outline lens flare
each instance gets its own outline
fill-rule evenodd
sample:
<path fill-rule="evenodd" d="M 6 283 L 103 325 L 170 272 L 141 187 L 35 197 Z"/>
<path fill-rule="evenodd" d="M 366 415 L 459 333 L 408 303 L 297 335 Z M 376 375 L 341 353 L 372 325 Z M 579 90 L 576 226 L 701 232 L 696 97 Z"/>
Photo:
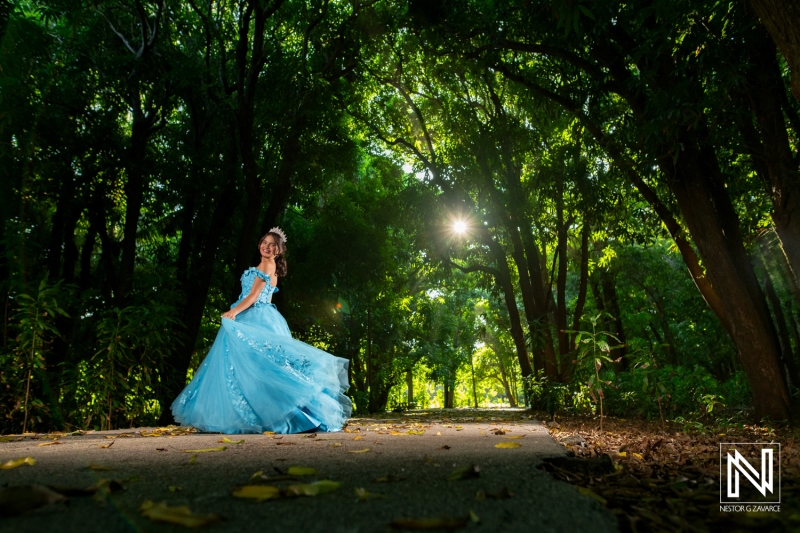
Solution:
<path fill-rule="evenodd" d="M 454 232 L 458 234 L 462 234 L 466 232 L 467 228 L 467 224 L 463 220 L 459 220 L 455 222 L 453 226 Z"/>

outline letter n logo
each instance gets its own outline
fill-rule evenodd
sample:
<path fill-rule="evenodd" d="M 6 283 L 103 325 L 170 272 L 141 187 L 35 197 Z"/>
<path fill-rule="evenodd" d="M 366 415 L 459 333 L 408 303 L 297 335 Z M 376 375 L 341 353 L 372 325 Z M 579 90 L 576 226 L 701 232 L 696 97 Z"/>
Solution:
<path fill-rule="evenodd" d="M 745 443 L 729 443 L 724 460 L 725 466 L 723 471 L 723 443 L 720 443 L 721 485 L 724 485 L 727 498 L 721 498 L 721 503 L 780 503 L 780 445 Z M 777 501 L 771 501 L 776 499 L 775 490 L 775 445 L 778 451 L 778 488 Z M 739 451 L 749 451 L 749 459 Z M 760 451 L 760 466 L 757 460 Z"/>

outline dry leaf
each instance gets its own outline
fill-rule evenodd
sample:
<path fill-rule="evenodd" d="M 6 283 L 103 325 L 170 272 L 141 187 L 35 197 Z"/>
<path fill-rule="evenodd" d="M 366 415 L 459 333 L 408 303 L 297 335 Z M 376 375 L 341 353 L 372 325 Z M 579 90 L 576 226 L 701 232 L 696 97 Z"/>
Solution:
<path fill-rule="evenodd" d="M 322 480 L 307 484 L 297 484 L 291 485 L 286 489 L 285 494 L 288 496 L 315 496 L 333 491 L 339 488 L 343 483 L 326 480 Z"/>
<path fill-rule="evenodd" d="M 11 469 L 16 468 L 23 465 L 27 465 L 32 466 L 36 464 L 36 460 L 32 457 L 25 457 L 21 458 L 10 460 L 0 465 L 0 469 Z"/>
<path fill-rule="evenodd" d="M 37 446 L 40 447 L 45 446 L 58 445 L 63 444 L 57 440 L 53 440 L 52 442 L 38 444 Z"/>
<path fill-rule="evenodd" d="M 196 462 L 198 455 L 196 454 L 191 456 L 189 463 L 190 465 L 194 465 Z"/>
<path fill-rule="evenodd" d="M 342 447 L 342 444 L 339 442 L 335 442 L 331 444 L 331 447 Z"/>
<path fill-rule="evenodd" d="M 228 448 L 225 446 L 220 446 L 222 447 L 212 448 L 199 449 L 187 450 L 182 450 L 182 452 L 191 453 L 199 453 L 220 452 L 224 451 Z"/>
<path fill-rule="evenodd" d="M 281 494 L 280 488 L 268 485 L 248 485 L 246 486 L 240 487 L 233 491 L 233 496 L 240 498 L 254 499 L 258 501 L 265 501 L 271 499 L 279 498 Z"/>
<path fill-rule="evenodd" d="M 273 435 L 276 433 L 272 431 L 264 431 L 263 434 L 268 435 Z"/>
<path fill-rule="evenodd" d="M 298 466 L 292 466 L 287 469 L 286 473 L 291 476 L 299 476 L 316 475 L 317 471 L 314 468 Z"/>
<path fill-rule="evenodd" d="M 392 529 L 402 530 L 423 531 L 448 529 L 449 530 L 460 529 L 466 527 L 470 520 L 468 515 L 463 517 L 444 517 L 417 519 L 413 519 L 403 518 L 394 520 L 389 524 Z"/>
<path fill-rule="evenodd" d="M 112 440 L 109 444 L 103 445 L 96 445 L 100 448 L 107 449 L 111 447 L 116 441 L 117 440 Z"/>
<path fill-rule="evenodd" d="M 424 435 L 425 433 L 425 431 L 408 430 L 406 433 L 410 435 Z"/>
<path fill-rule="evenodd" d="M 601 503 L 601 504 L 606 505 L 607 501 L 606 499 L 587 488 L 579 486 L 575 486 L 580 493 L 595 499 Z"/>
<path fill-rule="evenodd" d="M 495 444 L 494 448 L 506 449 L 510 449 L 517 448 L 521 447 L 521 444 L 517 442 L 502 442 Z"/>
<path fill-rule="evenodd" d="M 356 436 L 351 440 L 355 441 L 358 441 L 363 439 L 363 436 L 359 435 L 357 436 Z"/>
<path fill-rule="evenodd" d="M 221 440 L 217 442 L 222 443 L 228 443 L 237 445 L 241 444 L 245 442 L 245 440 L 243 439 L 236 441 L 234 441 L 226 437 Z"/>
<path fill-rule="evenodd" d="M 480 476 L 480 467 L 476 465 L 468 465 L 468 466 L 459 468 L 455 470 L 445 478 L 450 481 L 458 480 L 462 480 L 475 478 Z"/>
<path fill-rule="evenodd" d="M 387 499 L 386 495 L 368 492 L 365 488 L 355 488 L 354 491 L 357 497 L 357 502 L 365 501 L 371 499 Z"/>
<path fill-rule="evenodd" d="M 509 439 L 520 439 L 526 436 L 524 435 L 507 435 L 502 438 Z"/>
<path fill-rule="evenodd" d="M 365 453 L 370 451 L 372 449 L 368 448 L 363 448 L 365 449 L 355 450 L 348 450 L 348 453 Z"/>
<path fill-rule="evenodd" d="M 0 516 L 6 517 L 11 516 L 16 516 L 43 506 L 57 503 L 67 501 L 65 496 L 47 487 L 39 485 L 32 485 L 28 486 L 23 486 L 3 488 L 0 492 Z"/>
<path fill-rule="evenodd" d="M 156 504 L 149 500 L 144 502 L 140 508 L 140 513 L 144 516 L 156 522 L 165 522 L 180 525 L 187 527 L 200 527 L 220 520 L 220 516 L 215 514 L 193 514 L 187 506 L 168 507 L 164 502 Z"/>

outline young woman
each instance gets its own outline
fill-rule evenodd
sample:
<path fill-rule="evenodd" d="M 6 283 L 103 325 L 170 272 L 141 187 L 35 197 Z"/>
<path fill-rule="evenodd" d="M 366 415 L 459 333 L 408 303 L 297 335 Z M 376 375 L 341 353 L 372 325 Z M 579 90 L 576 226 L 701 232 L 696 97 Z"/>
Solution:
<path fill-rule="evenodd" d="M 351 414 L 351 401 L 343 394 L 347 387 L 347 360 L 339 358 L 292 338 L 286 322 L 271 302 L 278 278 L 287 275 L 285 235 L 280 228 L 272 228 L 259 242 L 260 264 L 245 271 L 241 278 L 242 290 L 240 298 L 222 318 L 222 325 L 210 350 L 191 382 L 173 403 L 171 412 L 179 423 L 210 432 L 233 433 L 260 433 L 266 431 L 281 433 L 295 433 L 309 431 L 338 431 Z"/>

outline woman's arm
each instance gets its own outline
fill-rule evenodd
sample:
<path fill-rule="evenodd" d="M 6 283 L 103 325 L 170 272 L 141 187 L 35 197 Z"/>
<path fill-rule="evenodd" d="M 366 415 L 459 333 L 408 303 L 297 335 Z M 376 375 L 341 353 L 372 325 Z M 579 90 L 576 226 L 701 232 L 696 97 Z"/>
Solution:
<path fill-rule="evenodd" d="M 259 295 L 264 287 L 266 282 L 263 279 L 256 277 L 250 292 L 237 306 L 222 315 L 225 318 L 234 320 L 237 315 L 252 306 L 257 300 Z"/>

